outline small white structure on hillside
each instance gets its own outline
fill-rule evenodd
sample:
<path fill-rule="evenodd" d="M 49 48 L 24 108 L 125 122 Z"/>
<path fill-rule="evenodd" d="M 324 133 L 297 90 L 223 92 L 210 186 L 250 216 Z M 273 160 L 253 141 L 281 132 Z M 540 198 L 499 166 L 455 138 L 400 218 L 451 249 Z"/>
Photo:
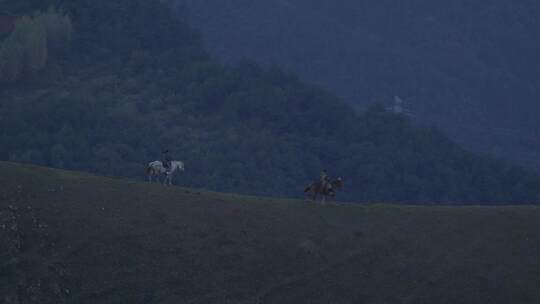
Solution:
<path fill-rule="evenodd" d="M 389 110 L 397 114 L 401 114 L 409 116 L 413 116 L 412 115 L 411 111 L 404 106 L 404 102 L 399 96 L 395 95 L 394 97 L 394 101 L 393 105 L 389 108 Z"/>

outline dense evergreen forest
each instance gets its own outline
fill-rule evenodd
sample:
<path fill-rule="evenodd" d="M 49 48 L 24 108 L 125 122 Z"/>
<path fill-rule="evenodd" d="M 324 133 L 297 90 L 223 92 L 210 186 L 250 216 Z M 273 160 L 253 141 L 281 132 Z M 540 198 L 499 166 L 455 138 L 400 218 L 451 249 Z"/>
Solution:
<path fill-rule="evenodd" d="M 365 112 L 357 113 L 343 101 L 322 89 L 302 82 L 292 75 L 275 68 L 263 68 L 249 60 L 233 65 L 221 64 L 206 53 L 200 35 L 190 27 L 182 12 L 173 12 L 165 1 L 121 0 L 117 1 L 76 0 L 72 1 L 2 1 L 0 15 L 18 17 L 11 30 L 3 33 L 0 56 L 2 81 L 0 85 L 0 159 L 27 162 L 112 175 L 143 178 L 145 163 L 160 157 L 161 149 L 169 149 L 175 158 L 185 161 L 187 171 L 178 178 L 179 184 L 222 191 L 279 196 L 300 196 L 305 185 L 326 168 L 332 176 L 343 176 L 346 186 L 339 198 L 361 202 L 436 203 L 536 203 L 540 201 L 540 176 L 491 158 L 473 154 L 456 145 L 437 129 L 416 126 L 406 117 L 387 112 L 382 105 L 373 105 Z M 2 58 L 18 58 L 20 64 L 10 68 L 17 73 L 5 74 L 8 60 Z"/>
<path fill-rule="evenodd" d="M 261 64 L 276 64 L 295 72 L 301 79 L 325 86 L 352 104 L 362 108 L 375 100 L 391 104 L 395 95 L 399 95 L 418 121 L 437 124 L 455 139 L 477 151 L 482 151 L 540 170 L 540 101 L 540 72 L 540 2 L 528 0 L 492 0 L 473 2 L 466 0 L 445 1 L 441 0 L 342 0 L 338 2 L 330 0 L 277 0 L 273 1 L 217 0 L 175 0 L 188 6 L 193 24 L 203 32 L 206 44 L 212 54 L 227 62 L 234 62 L 244 57 L 256 59 Z"/>

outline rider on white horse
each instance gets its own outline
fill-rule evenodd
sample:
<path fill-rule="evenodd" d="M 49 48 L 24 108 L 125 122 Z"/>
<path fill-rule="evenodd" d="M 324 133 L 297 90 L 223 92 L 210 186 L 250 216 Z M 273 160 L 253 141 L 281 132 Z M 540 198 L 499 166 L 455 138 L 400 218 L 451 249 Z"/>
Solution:
<path fill-rule="evenodd" d="M 175 161 L 171 160 L 168 150 L 162 150 L 162 160 L 158 161 L 150 162 L 147 166 L 146 172 L 148 179 L 148 181 L 152 181 L 154 177 L 159 180 L 159 175 L 165 175 L 164 184 L 172 185 L 172 178 L 175 171 L 184 171 L 184 163 L 181 161 Z"/>
<path fill-rule="evenodd" d="M 152 182 L 154 178 L 157 178 L 159 182 L 159 176 L 165 175 L 164 185 L 165 184 L 171 185 L 173 176 L 176 171 L 184 171 L 184 163 L 181 161 L 171 161 L 169 169 L 166 169 L 161 161 L 155 161 L 148 163 L 146 170 L 147 178 L 148 176 L 148 181 Z"/>

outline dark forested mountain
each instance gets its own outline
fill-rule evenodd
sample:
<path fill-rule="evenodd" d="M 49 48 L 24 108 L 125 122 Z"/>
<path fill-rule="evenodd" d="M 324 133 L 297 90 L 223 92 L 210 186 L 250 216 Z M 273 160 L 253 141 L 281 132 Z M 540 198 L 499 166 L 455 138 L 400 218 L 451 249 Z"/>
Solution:
<path fill-rule="evenodd" d="M 528 0 L 494 0 L 475 2 L 465 0 L 447 1 L 415 0 L 411 1 L 389 0 L 277 0 L 273 1 L 219 0 L 177 0 L 189 7 L 194 25 L 203 32 L 210 51 L 226 61 L 233 62 L 245 57 L 256 59 L 259 63 L 280 65 L 295 72 L 304 80 L 323 85 L 360 108 L 374 101 L 391 103 L 395 95 L 399 96 L 419 121 L 437 124 L 452 134 L 454 138 L 470 147 L 540 169 L 540 74 L 540 2 Z"/>
<path fill-rule="evenodd" d="M 0 159 L 35 163 L 121 176 L 142 177 L 145 163 L 160 157 L 161 149 L 170 149 L 174 157 L 186 161 L 186 172 L 180 178 L 181 184 L 218 190 L 257 194 L 299 196 L 306 184 L 317 177 L 321 169 L 327 168 L 332 176 L 344 176 L 346 186 L 341 198 L 359 201 L 377 201 L 411 203 L 534 203 L 540 201 L 540 179 L 537 175 L 491 158 L 473 154 L 461 148 L 436 129 L 418 127 L 405 116 L 386 111 L 380 104 L 358 114 L 349 105 L 326 91 L 298 80 L 295 76 L 275 68 L 263 68 L 249 61 L 223 66 L 204 51 L 201 37 L 187 24 L 184 11 L 179 7 L 173 12 L 164 1 L 123 0 L 117 1 L 76 0 L 71 1 L 3 1 L 0 10 L 4 15 L 17 17 L 12 30 L 3 36 L 0 50 Z"/>

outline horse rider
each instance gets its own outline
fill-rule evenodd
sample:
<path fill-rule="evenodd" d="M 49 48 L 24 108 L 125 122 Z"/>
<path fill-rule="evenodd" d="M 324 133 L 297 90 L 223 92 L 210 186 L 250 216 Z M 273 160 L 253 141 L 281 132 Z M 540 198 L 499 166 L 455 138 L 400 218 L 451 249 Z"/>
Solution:
<path fill-rule="evenodd" d="M 324 191 L 326 191 L 330 190 L 331 185 L 329 176 L 326 169 L 325 169 L 321 172 L 320 177 L 320 181 L 322 189 L 324 189 Z"/>
<path fill-rule="evenodd" d="M 162 161 L 163 167 L 167 170 L 169 170 L 171 166 L 171 159 L 170 154 L 168 149 L 164 149 L 166 150 L 162 150 Z"/>

